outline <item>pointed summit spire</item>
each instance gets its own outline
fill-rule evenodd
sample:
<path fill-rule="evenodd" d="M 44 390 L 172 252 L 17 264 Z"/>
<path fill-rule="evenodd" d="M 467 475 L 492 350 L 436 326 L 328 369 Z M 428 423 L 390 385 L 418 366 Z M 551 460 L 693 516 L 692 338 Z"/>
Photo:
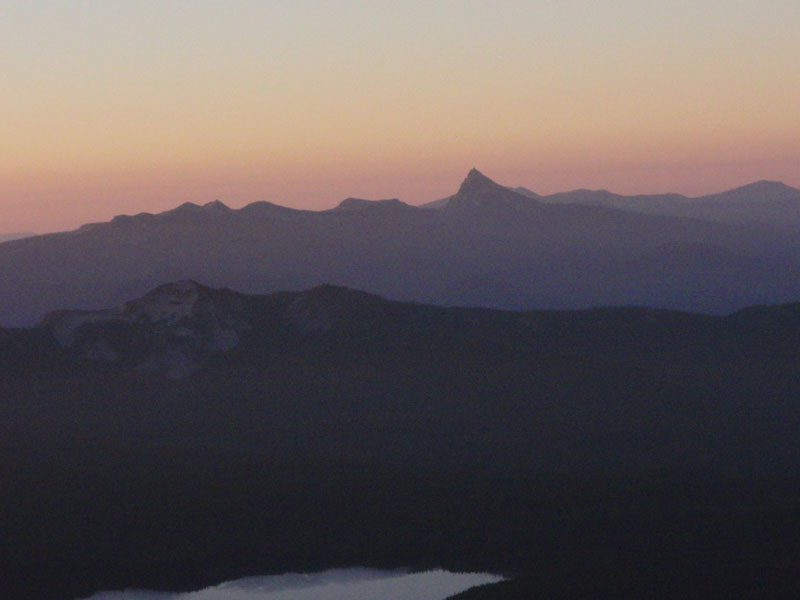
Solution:
<path fill-rule="evenodd" d="M 472 168 L 463 181 L 456 196 L 461 197 L 471 197 L 488 192 L 495 192 L 504 188 L 486 176 L 476 169 Z"/>
<path fill-rule="evenodd" d="M 488 185 L 500 187 L 499 185 L 475 168 L 471 168 L 461 185 L 462 190 L 465 186 L 468 187 L 484 186 Z"/>
<path fill-rule="evenodd" d="M 447 208 L 472 207 L 494 207 L 531 204 L 531 200 L 512 190 L 497 183 L 473 167 L 462 183 L 458 191 L 448 202 Z"/>
<path fill-rule="evenodd" d="M 489 180 L 489 178 L 487 177 L 476 168 L 472 167 L 474 168 L 471 168 L 467 175 L 467 179 L 485 179 Z"/>

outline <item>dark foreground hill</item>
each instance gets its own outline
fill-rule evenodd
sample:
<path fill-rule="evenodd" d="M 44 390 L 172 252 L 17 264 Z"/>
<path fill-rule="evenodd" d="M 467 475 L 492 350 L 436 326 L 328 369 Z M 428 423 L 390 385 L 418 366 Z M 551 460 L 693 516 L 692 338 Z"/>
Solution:
<path fill-rule="evenodd" d="M 757 203 L 758 185 L 735 196 L 747 205 L 746 215 L 770 212 L 770 219 L 715 219 L 716 212 L 669 215 L 647 214 L 610 206 L 532 198 L 494 182 L 473 170 L 441 210 L 410 206 L 397 200 L 375 201 L 348 199 L 335 209 L 319 212 L 294 210 L 261 201 L 235 211 L 216 201 L 203 206 L 188 203 L 165 213 L 115 217 L 111 222 L 87 225 L 74 231 L 0 243 L 0 325 L 29 325 L 58 308 L 91 309 L 116 305 L 167 281 L 194 279 L 251 293 L 306 289 L 324 283 L 343 285 L 397 299 L 451 305 L 520 309 L 549 308 L 570 309 L 609 305 L 641 305 L 721 314 L 752 304 L 785 302 L 800 296 L 800 235 L 796 227 L 775 227 L 775 223 L 790 223 L 799 202 L 789 196 L 776 206 Z"/>
<path fill-rule="evenodd" d="M 800 492 L 797 487 L 800 380 L 800 304 L 758 307 L 719 317 L 635 308 L 564 312 L 508 312 L 400 303 L 344 288 L 323 285 L 305 292 L 250 296 L 184 281 L 167 285 L 111 310 L 53 313 L 34 329 L 0 331 L 0 464 L 2 479 L 2 593 L 7 598 L 67 598 L 120 587 L 189 588 L 238 576 L 349 565 L 432 567 L 497 570 L 519 576 L 518 590 L 548 589 L 553 597 L 658 591 L 675 598 L 703 583 L 708 594 L 733 583 L 746 591 L 796 589 Z"/>

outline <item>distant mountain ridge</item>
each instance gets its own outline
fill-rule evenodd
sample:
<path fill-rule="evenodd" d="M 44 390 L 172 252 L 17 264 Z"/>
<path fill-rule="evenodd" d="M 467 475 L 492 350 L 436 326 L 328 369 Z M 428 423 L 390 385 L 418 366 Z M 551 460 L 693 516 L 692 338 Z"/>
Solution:
<path fill-rule="evenodd" d="M 337 205 L 333 210 L 341 211 L 344 210 L 362 210 L 385 206 L 391 206 L 397 208 L 410 208 L 412 207 L 396 198 L 381 200 L 370 200 L 350 197 L 344 200 Z"/>
<path fill-rule="evenodd" d="M 261 201 L 234 211 L 218 201 L 200 205 L 189 203 L 159 214 L 142 213 L 86 225 L 74 231 L 40 236 L 0 245 L 0 325 L 28 325 L 56 308 L 90 309 L 117 305 L 162 283 L 192 279 L 213 287 L 228 287 L 250 293 L 302 289 L 327 283 L 361 289 L 395 299 L 439 304 L 519 309 L 634 305 L 722 313 L 752 304 L 785 302 L 800 298 L 800 245 L 800 229 L 790 228 L 795 189 L 759 183 L 729 192 L 742 209 L 725 217 L 681 214 L 662 215 L 653 207 L 633 211 L 620 197 L 599 192 L 577 192 L 568 197 L 532 197 L 496 183 L 473 168 L 456 193 L 436 208 L 411 206 L 396 199 L 373 201 L 351 198 L 326 211 L 297 210 Z M 779 227 L 766 218 L 750 219 L 746 208 L 759 201 L 773 206 L 773 213 L 785 212 Z M 709 197 L 703 210 L 713 212 L 721 200 Z M 668 208 L 680 204 L 674 196 L 667 196 Z"/>
<path fill-rule="evenodd" d="M 447 203 L 443 208 L 447 210 L 454 210 L 483 207 L 491 209 L 504 208 L 519 208 L 531 206 L 531 202 L 527 201 L 516 192 L 491 180 L 473 167 L 469 172 L 456 194 L 448 199 Z"/>
<path fill-rule="evenodd" d="M 616 194 L 605 190 L 589 190 L 583 189 L 543 196 L 537 194 L 525 188 L 515 188 L 518 193 L 544 202 L 562 204 L 570 203 L 603 206 L 654 215 L 687 217 L 734 224 L 763 224 L 785 231 L 795 231 L 800 224 L 800 190 L 779 182 L 762 180 L 720 193 L 694 197 L 689 197 L 678 194 L 633 195 L 628 196 Z"/>
<path fill-rule="evenodd" d="M 796 365 L 800 327 L 800 303 L 750 308 L 721 317 L 639 308 L 518 312 L 444 307 L 391 301 L 356 290 L 326 285 L 303 291 L 255 295 L 206 287 L 191 280 L 165 284 L 115 308 L 92 311 L 55 311 L 34 328 L 0 331 L 0 374 L 15 372 L 49 380 L 78 382 L 96 376 L 111 411 L 130 381 L 154 390 L 173 380 L 162 392 L 150 393 L 148 402 L 169 405 L 177 389 L 206 398 L 209 407 L 227 397 L 239 419 L 263 419 L 261 402 L 299 412 L 322 424 L 340 409 L 359 421 L 378 417 L 392 437 L 404 430 L 395 412 L 405 405 L 402 421 L 414 422 L 425 415 L 440 414 L 442 425 L 453 420 L 495 430 L 491 437 L 517 431 L 506 444 L 454 441 L 444 455 L 469 452 L 470 460 L 496 454 L 498 459 L 538 465 L 622 464 L 652 466 L 662 462 L 751 461 L 769 446 L 777 462 L 796 460 L 789 434 L 798 422 Z M 761 440 L 727 448 L 725 440 L 745 435 Z M 26 387 L 8 380 L 17 395 L 43 393 Z M 16 398 L 5 408 L 26 412 L 26 403 Z M 94 402 L 94 393 L 74 391 L 81 402 Z M 427 440 L 434 444 L 451 436 L 439 430 Z M 386 452 L 413 453 L 416 442 Z M 775 392 L 768 398 L 757 392 L 769 383 Z M 14 429 L 26 420 L 20 415 L 5 425 Z M 316 404 L 320 393 L 331 404 Z M 268 418 L 262 425 L 271 431 L 274 426 Z"/>
<path fill-rule="evenodd" d="M 15 232 L 13 233 L 0 233 L 0 243 L 31 237 L 35 236 L 37 234 L 30 232 Z"/>
<path fill-rule="evenodd" d="M 273 211 L 301 214 L 323 214 L 335 211 L 365 210 L 380 207 L 430 208 L 490 206 L 497 207 L 505 204 L 528 205 L 523 198 L 551 204 L 586 204 L 662 216 L 682 216 L 727 222 L 742 222 L 747 220 L 743 215 L 739 218 L 717 214 L 711 209 L 739 208 L 739 203 L 755 207 L 769 208 L 771 204 L 779 202 L 790 208 L 800 207 L 800 190 L 777 181 L 762 180 L 718 193 L 692 197 L 674 193 L 623 195 L 604 190 L 579 189 L 547 195 L 541 195 L 525 187 L 511 187 L 500 185 L 473 167 L 468 173 L 456 194 L 417 206 L 411 205 L 396 198 L 377 200 L 350 197 L 343 200 L 333 208 L 317 211 L 287 207 L 264 201 L 253 202 L 239 209 L 232 209 L 219 200 L 201 204 L 186 202 L 175 208 L 159 213 L 146 213 L 115 216 L 109 223 L 127 222 L 132 219 L 171 218 L 193 215 L 210 217 L 216 214 L 244 212 L 251 215 Z M 752 220 L 777 225 L 786 225 L 780 221 L 771 222 L 769 213 L 752 215 Z M 36 235 L 32 233 L 0 234 L 0 239 L 19 239 Z M 84 225 L 78 229 L 96 227 L 103 222 Z"/>
<path fill-rule="evenodd" d="M 546 195 L 539 194 L 525 187 L 501 187 L 505 190 L 535 200 L 548 203 L 567 204 L 571 203 L 604 206 L 638 212 L 671 216 L 684 216 L 729 222 L 741 222 L 752 220 L 779 226 L 785 225 L 770 211 L 774 208 L 795 209 L 800 202 L 800 190 L 777 181 L 761 180 L 722 192 L 693 197 L 673 193 L 624 195 L 605 190 L 578 189 Z M 421 205 L 427 208 L 444 208 L 455 195 Z M 751 213 L 741 212 L 746 208 L 752 209 Z M 476 169 L 470 171 L 481 175 Z"/>

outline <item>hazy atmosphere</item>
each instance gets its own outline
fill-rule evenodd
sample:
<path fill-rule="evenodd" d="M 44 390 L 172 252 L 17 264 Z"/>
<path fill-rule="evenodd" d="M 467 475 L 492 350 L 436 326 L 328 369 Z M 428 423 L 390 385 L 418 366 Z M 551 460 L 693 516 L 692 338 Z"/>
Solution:
<path fill-rule="evenodd" d="M 796 600 L 800 597 L 800 173 L 800 0 L 492 0 L 167 0 L 0 0 L 0 600 L 683 600 L 693 598 Z"/>
<path fill-rule="evenodd" d="M 763 178 L 800 186 L 800 123 L 797 118 L 800 4 L 793 0 L 769 2 L 708 0 L 661 3 L 626 0 L 385 2 L 129 1 L 5 1 L 0 4 L 0 54 L 4 83 L 0 107 L 0 233 L 65 230 L 122 213 L 165 210 L 185 201 L 205 202 L 220 198 L 234 208 L 262 199 L 293 207 L 329 208 L 345 197 L 396 197 L 415 205 L 448 195 L 472 165 L 506 182 L 546 194 L 580 187 L 609 189 L 621 193 L 677 192 L 694 195 L 720 191 Z"/>

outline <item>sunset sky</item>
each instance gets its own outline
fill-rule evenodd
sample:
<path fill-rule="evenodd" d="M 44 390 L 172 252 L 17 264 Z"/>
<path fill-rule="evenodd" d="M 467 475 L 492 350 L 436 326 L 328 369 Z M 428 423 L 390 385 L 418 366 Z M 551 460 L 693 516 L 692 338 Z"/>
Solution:
<path fill-rule="evenodd" d="M 201 204 L 218 198 L 235 208 L 260 199 L 300 208 L 328 208 L 347 196 L 374 198 L 397 197 L 414 205 L 451 194 L 472 166 L 504 184 L 524 185 L 542 194 L 582 187 L 633 193 L 675 191 L 692 195 L 720 191 L 760 179 L 774 179 L 800 188 L 800 3 L 796 0 L 597 0 L 389 1 L 123 0 L 0 0 L 0 232 L 64 230 L 124 213 L 166 210 L 188 200 Z"/>

